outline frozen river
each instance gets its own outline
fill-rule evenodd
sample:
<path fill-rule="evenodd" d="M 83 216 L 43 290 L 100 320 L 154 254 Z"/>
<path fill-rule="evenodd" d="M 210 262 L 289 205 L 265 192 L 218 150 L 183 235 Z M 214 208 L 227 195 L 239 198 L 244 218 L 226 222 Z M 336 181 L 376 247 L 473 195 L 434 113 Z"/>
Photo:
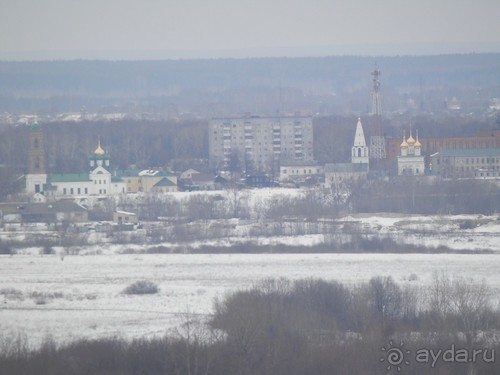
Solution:
<path fill-rule="evenodd" d="M 289 279 L 312 278 L 335 279 L 349 284 L 368 280 L 374 276 L 391 276 L 400 284 L 407 283 L 424 288 L 431 280 L 433 273 L 443 271 L 452 276 L 457 275 L 478 280 L 484 279 L 493 289 L 495 300 L 500 300 L 500 254 L 281 254 L 154 254 L 150 255 L 97 255 L 60 257 L 55 255 L 49 256 L 20 255 L 0 257 L 0 335 L 26 335 L 34 346 L 48 336 L 60 342 L 82 337 L 97 337 L 112 336 L 137 337 L 161 335 L 178 326 L 185 318 L 185 313 L 210 314 L 214 298 L 224 296 L 226 292 L 247 288 L 263 279 L 284 277 Z M 121 293 L 126 286 L 142 278 L 158 283 L 161 292 L 152 295 L 130 296 Z"/>

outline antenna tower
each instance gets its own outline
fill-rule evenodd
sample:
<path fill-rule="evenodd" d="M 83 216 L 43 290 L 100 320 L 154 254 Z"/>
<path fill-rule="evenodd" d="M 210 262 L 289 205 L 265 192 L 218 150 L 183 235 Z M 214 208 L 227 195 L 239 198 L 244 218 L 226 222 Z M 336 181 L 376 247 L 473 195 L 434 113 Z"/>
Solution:
<path fill-rule="evenodd" d="M 370 158 L 375 159 L 386 159 L 386 146 L 385 139 L 381 131 L 381 111 L 380 88 L 380 77 L 382 73 L 375 64 L 375 70 L 370 74 L 373 76 L 372 83 L 373 81 L 372 96 L 372 108 L 371 115 L 374 116 L 376 130 L 375 135 L 370 136 Z"/>
<path fill-rule="evenodd" d="M 372 115 L 379 116 L 381 115 L 380 88 L 380 81 L 379 77 L 381 76 L 382 72 L 378 69 L 376 65 L 375 66 L 375 70 L 370 74 L 373 76 L 372 101 Z"/>

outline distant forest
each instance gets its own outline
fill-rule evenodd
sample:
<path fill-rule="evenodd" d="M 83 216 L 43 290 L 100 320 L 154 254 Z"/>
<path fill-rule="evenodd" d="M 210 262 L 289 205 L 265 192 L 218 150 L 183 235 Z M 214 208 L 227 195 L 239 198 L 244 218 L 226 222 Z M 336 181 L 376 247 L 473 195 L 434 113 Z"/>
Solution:
<path fill-rule="evenodd" d="M 40 114 L 73 111 L 106 112 L 163 113 L 167 118 L 186 113 L 208 116 L 247 112 L 264 114 L 305 111 L 315 114 L 335 114 L 366 113 L 369 109 L 372 80 L 371 73 L 377 65 L 381 72 L 383 110 L 389 112 L 405 110 L 414 107 L 430 112 L 442 109 L 444 100 L 455 97 L 469 110 L 484 109 L 492 97 L 500 97 L 500 54 L 453 55 L 389 57 L 351 57 L 278 58 L 143 61 L 82 61 L 0 62 L 0 111 L 15 112 L 36 112 Z"/>

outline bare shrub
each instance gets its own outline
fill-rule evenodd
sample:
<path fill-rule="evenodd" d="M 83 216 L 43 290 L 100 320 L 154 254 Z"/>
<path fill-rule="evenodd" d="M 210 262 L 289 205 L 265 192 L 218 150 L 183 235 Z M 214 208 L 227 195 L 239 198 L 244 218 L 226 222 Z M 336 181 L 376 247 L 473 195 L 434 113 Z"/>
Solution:
<path fill-rule="evenodd" d="M 32 298 L 37 305 L 44 305 L 51 302 L 53 299 L 60 298 L 64 298 L 64 294 L 60 292 L 42 292 L 34 291 L 29 294 L 29 297 Z"/>
<path fill-rule="evenodd" d="M 469 220 L 471 219 L 463 221 L 459 224 L 459 228 L 463 230 L 468 229 L 473 229 L 477 227 L 478 225 L 476 221 L 474 220 Z"/>
<path fill-rule="evenodd" d="M 51 255 L 55 254 L 55 251 L 52 246 L 48 245 L 45 245 L 41 251 L 41 255 Z"/>
<path fill-rule="evenodd" d="M 442 331 L 448 331 L 460 329 L 465 334 L 467 342 L 471 343 L 477 330 L 484 326 L 488 326 L 492 316 L 491 312 L 490 299 L 491 291 L 484 281 L 478 282 L 472 279 L 466 279 L 462 277 L 452 277 L 445 273 L 434 273 L 429 298 L 429 313 L 431 320 L 431 324 Z"/>
<path fill-rule="evenodd" d="M 22 300 L 24 299 L 23 292 L 17 289 L 13 288 L 1 288 L 0 291 L 0 295 L 3 295 L 6 300 Z"/>
<path fill-rule="evenodd" d="M 124 289 L 122 293 L 128 295 L 155 294 L 159 292 L 159 288 L 156 283 L 153 282 L 148 280 L 140 280 L 131 284 Z"/>

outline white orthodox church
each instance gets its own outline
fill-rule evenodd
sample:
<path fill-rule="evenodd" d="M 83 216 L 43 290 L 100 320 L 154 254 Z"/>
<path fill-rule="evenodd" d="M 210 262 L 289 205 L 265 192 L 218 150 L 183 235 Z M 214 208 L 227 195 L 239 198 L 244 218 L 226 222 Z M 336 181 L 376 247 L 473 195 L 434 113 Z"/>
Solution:
<path fill-rule="evenodd" d="M 325 165 L 325 187 L 330 188 L 335 186 L 339 186 L 344 183 L 357 180 L 363 178 L 367 178 L 369 170 L 369 150 L 367 146 L 360 117 L 358 118 L 353 145 L 351 151 L 351 163 L 329 163 Z"/>
<path fill-rule="evenodd" d="M 400 150 L 401 154 L 398 157 L 398 175 L 424 175 L 425 171 L 425 166 L 424 157 L 421 153 L 422 146 L 418 138 L 418 132 L 417 130 L 416 140 L 412 137 L 412 133 L 410 129 L 410 135 L 407 140 L 405 134 L 403 134 L 403 140 L 400 146 Z"/>
<path fill-rule="evenodd" d="M 40 193 L 47 197 L 82 196 L 92 196 L 118 194 L 126 192 L 126 185 L 122 178 L 112 176 L 108 169 L 110 165 L 110 159 L 108 155 L 101 146 L 99 141 L 98 146 L 93 153 L 89 154 L 89 163 L 90 171 L 86 173 L 58 174 L 47 174 L 45 170 L 45 158 L 44 154 L 42 133 L 39 125 L 36 122 L 32 127 L 30 137 L 30 154 L 29 171 L 26 177 L 26 193 L 30 195 Z"/>

